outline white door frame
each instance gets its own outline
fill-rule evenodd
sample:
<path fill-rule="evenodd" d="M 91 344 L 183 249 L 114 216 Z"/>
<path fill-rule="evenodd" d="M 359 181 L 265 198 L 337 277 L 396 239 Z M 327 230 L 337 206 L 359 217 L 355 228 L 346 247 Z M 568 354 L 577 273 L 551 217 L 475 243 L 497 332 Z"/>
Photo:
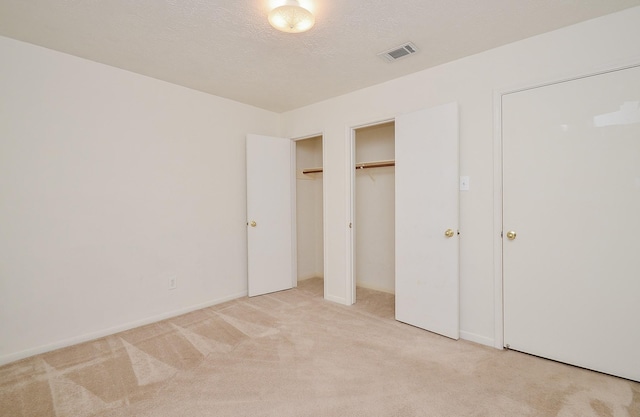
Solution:
<path fill-rule="evenodd" d="M 356 303 L 356 282 L 355 259 L 355 232 L 356 228 L 355 203 L 355 182 L 356 178 L 355 167 L 355 149 L 356 131 L 359 129 L 395 122 L 395 117 L 389 117 L 373 121 L 354 124 L 347 128 L 346 153 L 346 160 L 347 206 L 348 220 L 346 230 L 346 246 L 348 250 L 347 263 L 347 268 L 348 278 L 346 281 L 346 294 L 345 299 L 348 305 Z"/>
<path fill-rule="evenodd" d="M 504 283 L 503 268 L 503 192 L 502 113 L 502 99 L 504 95 L 560 83 L 640 66 L 640 62 L 636 59 L 625 63 L 617 63 L 605 65 L 586 72 L 577 73 L 572 76 L 556 77 L 543 82 L 530 83 L 510 88 L 495 90 L 493 95 L 494 133 L 493 147 L 494 173 L 494 225 L 493 229 L 494 287 L 494 348 L 504 349 L 504 310 L 503 287 Z"/>
<path fill-rule="evenodd" d="M 297 160 L 296 156 L 297 142 L 303 140 L 317 137 L 321 137 L 322 149 L 322 161 L 323 173 L 326 165 L 325 161 L 326 157 L 325 134 L 322 131 L 321 133 L 306 135 L 290 139 L 294 142 L 294 163 L 296 167 L 294 170 L 294 176 L 293 181 L 295 182 L 293 199 L 296 206 L 293 212 L 294 240 L 294 266 L 295 270 L 293 287 L 297 287 L 297 205 L 296 203 L 297 199 Z M 323 271 L 327 271 L 327 259 L 326 255 L 327 251 L 327 228 L 326 215 L 327 211 L 326 206 L 326 182 L 323 176 L 322 204 L 323 232 Z M 323 296 L 327 293 L 326 280 L 324 280 Z"/>

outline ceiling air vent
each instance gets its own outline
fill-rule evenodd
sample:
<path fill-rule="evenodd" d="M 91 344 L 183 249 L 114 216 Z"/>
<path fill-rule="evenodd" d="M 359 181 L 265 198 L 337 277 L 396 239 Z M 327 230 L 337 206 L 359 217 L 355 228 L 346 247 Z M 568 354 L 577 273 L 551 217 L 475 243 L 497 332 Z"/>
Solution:
<path fill-rule="evenodd" d="M 416 47 L 413 43 L 409 42 L 399 46 L 377 54 L 379 56 L 383 59 L 388 62 L 393 62 L 397 60 L 418 52 Z"/>

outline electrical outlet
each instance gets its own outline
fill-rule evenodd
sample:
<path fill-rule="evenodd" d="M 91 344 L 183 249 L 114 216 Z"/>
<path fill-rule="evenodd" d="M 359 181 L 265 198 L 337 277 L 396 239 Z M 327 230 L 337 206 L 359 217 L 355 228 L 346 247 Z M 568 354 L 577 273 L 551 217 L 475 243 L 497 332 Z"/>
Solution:
<path fill-rule="evenodd" d="M 173 276 L 168 278 L 168 288 L 169 290 L 176 289 L 177 287 L 177 277 Z"/>

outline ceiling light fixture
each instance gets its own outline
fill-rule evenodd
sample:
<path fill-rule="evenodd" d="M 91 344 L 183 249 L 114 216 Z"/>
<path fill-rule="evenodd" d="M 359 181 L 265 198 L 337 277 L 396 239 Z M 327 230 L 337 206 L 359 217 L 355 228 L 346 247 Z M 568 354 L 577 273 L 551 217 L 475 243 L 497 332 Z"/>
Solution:
<path fill-rule="evenodd" d="M 286 0 L 284 5 L 277 7 L 270 12 L 268 16 L 269 23 L 275 28 L 281 31 L 289 33 L 300 33 L 308 30 L 315 24 L 315 18 L 311 12 L 305 8 L 302 7 L 297 0 Z"/>

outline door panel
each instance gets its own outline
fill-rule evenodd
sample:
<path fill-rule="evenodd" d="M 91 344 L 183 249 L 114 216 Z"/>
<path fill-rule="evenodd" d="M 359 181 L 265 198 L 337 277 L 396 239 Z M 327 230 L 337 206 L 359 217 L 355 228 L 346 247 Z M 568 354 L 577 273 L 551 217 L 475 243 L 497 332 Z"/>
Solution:
<path fill-rule="evenodd" d="M 396 201 L 396 319 L 403 322 L 456 339 L 459 335 L 458 223 L 458 111 L 456 102 L 399 116 L 395 120 Z M 444 236 L 447 229 L 453 230 L 453 237 Z"/>
<path fill-rule="evenodd" d="M 512 349 L 640 381 L 640 327 L 636 324 L 640 313 L 640 146 L 640 69 L 637 67 L 503 95 L 503 223 L 505 232 L 512 230 L 516 232 L 515 240 L 503 240 L 504 324 L 504 342 Z"/>
<path fill-rule="evenodd" d="M 293 210 L 295 198 L 295 180 L 293 142 L 287 139 L 255 135 L 247 135 L 247 228 L 248 250 L 248 295 L 253 296 L 292 288 L 296 275 L 294 237 L 295 211 Z"/>

